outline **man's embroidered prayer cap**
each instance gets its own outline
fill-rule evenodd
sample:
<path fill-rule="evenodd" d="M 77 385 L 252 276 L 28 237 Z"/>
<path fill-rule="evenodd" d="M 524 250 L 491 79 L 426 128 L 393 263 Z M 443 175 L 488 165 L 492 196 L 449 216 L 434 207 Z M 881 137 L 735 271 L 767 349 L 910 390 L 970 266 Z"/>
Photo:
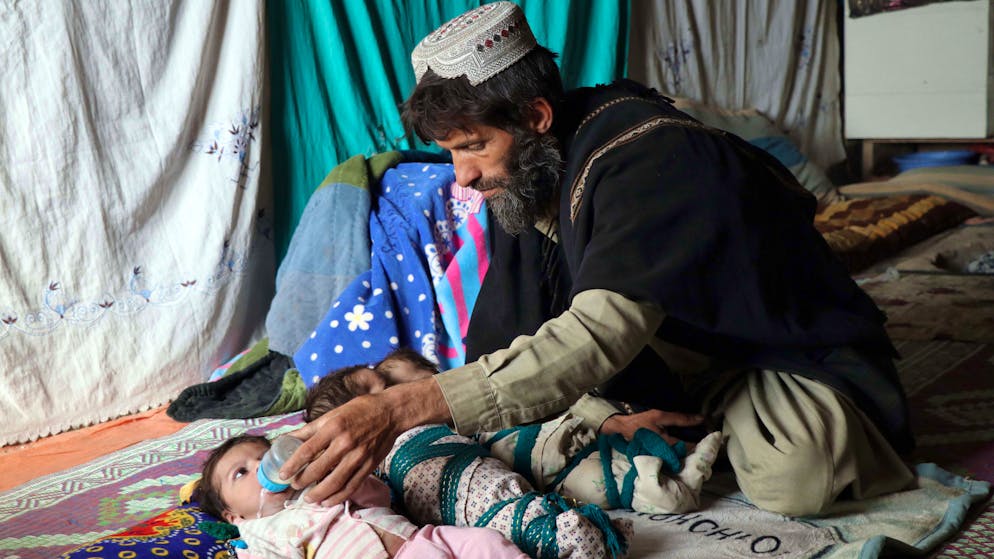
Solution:
<path fill-rule="evenodd" d="M 478 85 L 514 64 L 535 47 L 537 43 L 521 9 L 511 2 L 502 1 L 483 5 L 467 12 L 449 21 L 424 38 L 415 48 L 411 56 L 416 78 L 419 83 L 429 68 L 442 78 L 455 78 L 465 75 L 473 86 Z"/>

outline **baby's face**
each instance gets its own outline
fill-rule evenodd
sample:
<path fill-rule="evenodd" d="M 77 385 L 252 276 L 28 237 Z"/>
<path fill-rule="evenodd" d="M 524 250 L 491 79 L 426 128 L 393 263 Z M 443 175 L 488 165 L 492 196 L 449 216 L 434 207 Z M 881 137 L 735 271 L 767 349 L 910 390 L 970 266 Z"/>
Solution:
<path fill-rule="evenodd" d="M 284 509 L 284 503 L 288 497 L 288 491 L 273 493 L 263 490 L 257 479 L 257 471 L 261 459 L 267 450 L 266 446 L 260 443 L 251 442 L 235 445 L 218 461 L 213 481 L 220 490 L 221 498 L 227 506 L 224 516 L 226 521 L 233 523 L 268 516 Z"/>
<path fill-rule="evenodd" d="M 414 363 L 405 359 L 395 358 L 388 358 L 382 362 L 377 366 L 377 370 L 386 378 L 388 385 L 400 384 L 419 380 L 433 376 L 436 371 L 420 368 Z"/>

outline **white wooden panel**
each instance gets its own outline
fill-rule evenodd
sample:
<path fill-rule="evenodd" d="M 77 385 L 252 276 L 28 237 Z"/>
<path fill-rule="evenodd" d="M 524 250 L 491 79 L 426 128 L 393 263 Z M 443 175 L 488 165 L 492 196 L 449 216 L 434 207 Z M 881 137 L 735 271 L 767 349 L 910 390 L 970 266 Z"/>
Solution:
<path fill-rule="evenodd" d="M 992 104 L 991 33 L 994 0 L 972 0 L 940 3 L 857 18 L 845 18 L 845 125 L 847 138 L 987 137 L 994 130 L 991 108 Z"/>
<path fill-rule="evenodd" d="M 988 97 L 982 92 L 948 92 L 932 94 L 911 93 L 879 95 L 871 94 L 852 96 L 847 95 L 846 108 L 846 133 L 848 138 L 986 138 L 989 133 L 989 124 L 982 116 L 987 114 Z"/>

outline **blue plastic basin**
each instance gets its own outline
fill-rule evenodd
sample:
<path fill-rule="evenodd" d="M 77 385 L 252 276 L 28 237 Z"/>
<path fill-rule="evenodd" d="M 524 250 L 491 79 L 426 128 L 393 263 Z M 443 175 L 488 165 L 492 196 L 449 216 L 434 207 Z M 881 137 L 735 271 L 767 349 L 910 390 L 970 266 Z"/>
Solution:
<path fill-rule="evenodd" d="M 969 150 L 948 150 L 946 151 L 928 151 L 912 153 L 893 157 L 893 160 L 897 166 L 898 170 L 902 172 L 910 169 L 924 167 L 948 166 L 976 164 L 979 159 L 979 154 Z"/>

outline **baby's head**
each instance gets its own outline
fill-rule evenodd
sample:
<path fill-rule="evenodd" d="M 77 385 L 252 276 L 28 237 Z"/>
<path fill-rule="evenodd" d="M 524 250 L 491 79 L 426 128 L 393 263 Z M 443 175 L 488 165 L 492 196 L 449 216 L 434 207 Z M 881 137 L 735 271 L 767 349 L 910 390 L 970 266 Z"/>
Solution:
<path fill-rule="evenodd" d="M 272 515 L 282 510 L 287 497 L 287 492 L 274 493 L 263 491 L 258 481 L 256 471 L 263 456 L 272 444 L 266 437 L 253 435 L 241 435 L 229 439 L 213 450 L 204 462 L 201 480 L 194 496 L 204 511 L 230 523 Z"/>
<path fill-rule="evenodd" d="M 438 372 L 436 365 L 415 351 L 402 347 L 390 353 L 378 364 L 373 367 L 361 366 L 352 366 L 334 371 L 321 379 L 307 394 L 304 417 L 305 421 L 311 421 L 359 396 L 381 392 L 390 386 L 427 378 Z"/>
<path fill-rule="evenodd" d="M 307 394 L 304 409 L 304 420 L 310 422 L 327 412 L 347 402 L 360 395 L 379 392 L 387 388 L 387 382 L 384 376 L 372 368 L 360 365 L 348 367 L 331 372 L 322 378 L 317 384 L 310 388 Z"/>
<path fill-rule="evenodd" d="M 408 348 L 399 348 L 387 355 L 380 363 L 376 365 L 375 370 L 381 373 L 387 380 L 388 386 L 419 380 L 430 377 L 438 372 L 437 366 L 418 352 Z"/>

